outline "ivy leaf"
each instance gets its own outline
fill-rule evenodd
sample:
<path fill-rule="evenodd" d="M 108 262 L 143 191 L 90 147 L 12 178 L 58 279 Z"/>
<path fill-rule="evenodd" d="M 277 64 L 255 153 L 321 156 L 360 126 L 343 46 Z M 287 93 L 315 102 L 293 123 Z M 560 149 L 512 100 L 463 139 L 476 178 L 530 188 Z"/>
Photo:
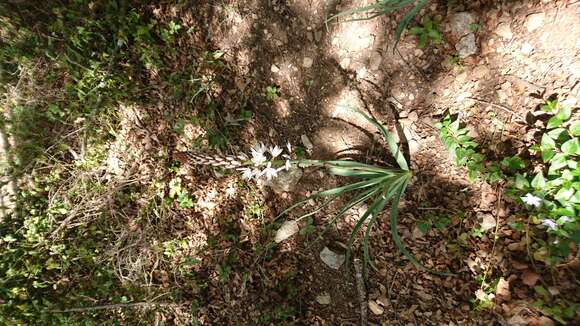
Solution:
<path fill-rule="evenodd" d="M 543 161 L 543 162 L 547 162 L 555 155 L 555 151 L 552 149 L 542 149 L 541 153 L 541 157 Z"/>
<path fill-rule="evenodd" d="M 554 173 L 567 165 L 566 155 L 562 153 L 559 153 L 554 156 L 550 162 L 550 166 L 548 171 L 548 175 L 553 175 L 557 173 Z"/>
<path fill-rule="evenodd" d="M 454 133 L 457 133 L 459 129 L 459 119 L 458 119 L 454 121 L 449 125 L 449 129 Z"/>
<path fill-rule="evenodd" d="M 527 179 L 521 174 L 517 174 L 516 176 L 515 183 L 516 188 L 521 190 L 522 189 L 528 188 L 530 185 Z"/>
<path fill-rule="evenodd" d="M 570 107 L 566 106 L 562 106 L 558 112 L 555 116 L 557 118 L 561 120 L 561 121 L 565 121 L 569 119 L 571 117 L 571 113 L 572 111 Z"/>
<path fill-rule="evenodd" d="M 563 123 L 562 119 L 560 119 L 556 116 L 552 116 L 548 121 L 547 125 L 547 129 L 552 129 L 558 127 Z"/>
<path fill-rule="evenodd" d="M 567 136 L 566 129 L 564 128 L 556 128 L 546 133 L 552 139 L 556 141 L 563 141 L 568 139 L 569 137 Z"/>
<path fill-rule="evenodd" d="M 545 179 L 542 172 L 540 171 L 532 180 L 531 182 L 531 186 L 536 189 L 542 189 L 545 185 L 546 184 Z"/>
<path fill-rule="evenodd" d="M 579 155 L 580 153 L 580 145 L 578 139 L 579 138 L 574 138 L 565 142 L 561 147 L 562 152 L 569 155 Z"/>
<path fill-rule="evenodd" d="M 574 189 L 570 188 L 562 188 L 555 194 L 554 198 L 558 201 L 563 205 L 565 205 L 572 196 L 574 193 Z"/>
<path fill-rule="evenodd" d="M 525 163 L 524 162 L 520 157 L 516 156 L 511 156 L 513 157 L 507 157 L 502 160 L 501 164 L 505 167 L 512 171 L 524 168 L 525 167 Z"/>
<path fill-rule="evenodd" d="M 569 130 L 573 137 L 574 136 L 580 136 L 580 121 L 576 121 L 572 123 Z"/>

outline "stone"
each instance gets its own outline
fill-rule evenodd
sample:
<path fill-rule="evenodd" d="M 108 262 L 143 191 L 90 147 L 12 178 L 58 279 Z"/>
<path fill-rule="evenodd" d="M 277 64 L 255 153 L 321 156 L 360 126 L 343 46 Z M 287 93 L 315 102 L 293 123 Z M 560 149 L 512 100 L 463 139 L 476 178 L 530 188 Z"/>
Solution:
<path fill-rule="evenodd" d="M 528 32 L 532 32 L 542 26 L 544 22 L 545 17 L 545 13 L 535 13 L 535 14 L 528 15 L 526 19 L 525 26 Z"/>
<path fill-rule="evenodd" d="M 461 12 L 453 15 L 450 19 L 451 32 L 455 37 L 460 38 L 471 33 L 470 25 L 476 23 L 475 16 L 470 13 L 466 12 Z"/>
<path fill-rule="evenodd" d="M 513 38 L 513 34 L 509 23 L 505 22 L 504 23 L 500 23 L 496 28 L 495 33 L 499 36 L 503 38 L 505 40 L 510 40 Z"/>
<path fill-rule="evenodd" d="M 274 241 L 277 243 L 279 243 L 287 239 L 299 231 L 299 227 L 297 222 L 295 221 L 297 220 L 288 220 L 290 221 L 285 221 L 282 225 L 277 231 Z"/>
<path fill-rule="evenodd" d="M 270 186 L 275 193 L 279 194 L 287 192 L 292 192 L 295 190 L 296 186 L 301 178 L 303 174 L 302 169 L 292 168 L 287 171 L 283 170 L 278 173 L 277 177 L 272 179 Z"/>
<path fill-rule="evenodd" d="M 323 292 L 323 293 L 316 296 L 316 300 L 319 304 L 323 305 L 327 305 L 331 303 L 331 299 L 330 295 L 326 292 Z"/>
<path fill-rule="evenodd" d="M 469 33 L 460 40 L 455 46 L 456 49 L 460 58 L 464 59 L 468 57 L 477 53 L 478 49 L 478 48 L 475 41 L 475 36 L 473 33 Z"/>
<path fill-rule="evenodd" d="M 412 122 L 416 122 L 418 119 L 418 113 L 415 111 L 414 111 L 410 113 L 408 117 Z"/>
<path fill-rule="evenodd" d="M 301 135 L 301 141 L 304 146 L 308 152 L 311 152 L 313 149 L 313 145 L 309 138 L 305 134 Z"/>
<path fill-rule="evenodd" d="M 329 267 L 333 269 L 338 270 L 345 260 L 345 256 L 344 254 L 334 253 L 336 252 L 330 250 L 328 247 L 324 247 L 324 248 L 320 253 L 320 257 L 323 262 Z"/>
<path fill-rule="evenodd" d="M 273 64 L 271 66 L 271 72 L 273 73 L 277 73 L 281 70 L 280 69 L 277 65 Z"/>
<path fill-rule="evenodd" d="M 313 64 L 313 59 L 309 57 L 304 57 L 303 60 L 302 66 L 305 68 L 310 68 Z"/>

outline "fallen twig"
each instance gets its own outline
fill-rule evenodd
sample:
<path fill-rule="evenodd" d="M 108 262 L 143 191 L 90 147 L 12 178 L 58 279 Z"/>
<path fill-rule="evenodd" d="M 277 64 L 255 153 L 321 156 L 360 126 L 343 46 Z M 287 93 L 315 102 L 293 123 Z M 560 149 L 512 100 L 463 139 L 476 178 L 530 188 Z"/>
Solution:
<path fill-rule="evenodd" d="M 139 302 L 135 303 L 113 304 L 96 306 L 71 308 L 62 310 L 53 310 L 50 312 L 57 313 L 80 312 L 88 311 L 101 310 L 115 309 L 122 308 L 132 308 L 141 307 L 145 308 L 168 307 L 178 307 L 179 304 L 172 303 L 165 303 L 143 302 Z"/>
<path fill-rule="evenodd" d="M 359 299 L 361 307 L 360 318 L 361 316 L 361 325 L 364 326 L 368 325 L 367 314 L 368 316 L 367 306 L 365 285 L 364 282 L 362 270 L 362 265 L 360 259 L 355 259 L 353 262 L 355 270 L 355 275 L 358 293 L 359 293 Z"/>
<path fill-rule="evenodd" d="M 473 100 L 477 102 L 487 104 L 497 108 L 501 109 L 506 112 L 517 118 L 519 120 L 525 123 L 527 123 L 525 119 L 526 118 L 521 117 L 517 112 L 515 112 L 507 107 L 502 105 L 493 103 L 488 101 L 476 98 L 471 97 L 467 97 L 467 99 Z"/>

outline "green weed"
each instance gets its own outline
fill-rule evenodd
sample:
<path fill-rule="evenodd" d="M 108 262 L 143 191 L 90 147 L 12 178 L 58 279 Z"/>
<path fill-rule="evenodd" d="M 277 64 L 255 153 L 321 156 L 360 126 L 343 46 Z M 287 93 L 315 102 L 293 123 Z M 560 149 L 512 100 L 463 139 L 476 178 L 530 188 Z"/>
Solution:
<path fill-rule="evenodd" d="M 439 29 L 438 23 L 434 20 L 428 16 L 424 16 L 422 20 L 421 25 L 411 28 L 409 32 L 413 35 L 418 36 L 417 48 L 421 49 L 424 48 L 429 40 L 434 44 L 440 44 L 442 40 L 442 35 Z"/>
<path fill-rule="evenodd" d="M 395 40 L 396 38 L 395 48 L 399 41 L 403 32 L 407 27 L 411 21 L 428 2 L 428 0 L 380 0 L 373 4 L 358 8 L 347 10 L 339 13 L 327 19 L 326 23 L 344 16 L 350 16 L 358 14 L 366 14 L 366 16 L 361 18 L 355 18 L 347 20 L 347 22 L 366 20 L 372 19 L 380 16 L 394 13 L 403 10 L 407 7 L 411 6 L 413 7 L 404 14 L 395 32 Z"/>

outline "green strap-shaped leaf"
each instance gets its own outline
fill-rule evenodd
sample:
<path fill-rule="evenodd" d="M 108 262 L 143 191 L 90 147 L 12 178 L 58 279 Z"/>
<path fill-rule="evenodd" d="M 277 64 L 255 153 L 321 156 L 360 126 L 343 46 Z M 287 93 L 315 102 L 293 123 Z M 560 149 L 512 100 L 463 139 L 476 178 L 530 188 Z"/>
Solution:
<path fill-rule="evenodd" d="M 395 37 L 396 41 L 394 46 L 393 48 L 394 50 L 397 46 L 400 40 L 400 38 L 404 29 L 408 26 L 410 22 L 418 13 L 428 2 L 428 0 L 419 0 L 417 4 L 409 11 L 404 15 L 399 24 L 395 32 Z"/>
<path fill-rule="evenodd" d="M 396 160 L 400 168 L 407 171 L 409 170 L 407 162 L 403 154 L 400 150 L 397 144 L 392 136 L 386 129 L 386 128 L 375 119 L 369 116 L 363 112 L 355 108 L 349 107 L 352 110 L 362 115 L 365 119 L 373 124 L 381 133 L 385 139 L 387 143 L 389 150 Z"/>
<path fill-rule="evenodd" d="M 328 190 L 318 192 L 296 203 L 289 207 L 279 214 L 276 218 L 277 219 L 289 211 L 306 202 L 311 199 L 327 196 L 337 196 L 347 192 L 359 189 L 367 188 L 380 183 L 387 179 L 387 177 L 381 177 L 379 178 L 371 179 L 358 182 L 344 186 L 340 187 L 333 188 Z"/>
<path fill-rule="evenodd" d="M 322 237 L 322 235 L 326 233 L 331 226 L 350 209 L 359 204 L 364 202 L 378 193 L 381 189 L 378 185 L 365 192 L 356 196 L 347 203 L 341 209 L 327 224 L 327 225 L 318 238 L 319 241 Z"/>
<path fill-rule="evenodd" d="M 391 205 L 390 214 L 390 219 L 391 235 L 394 242 L 397 247 L 402 254 L 418 268 L 424 271 L 443 276 L 450 276 L 455 275 L 449 272 L 441 272 L 434 270 L 428 268 L 422 264 L 408 251 L 406 249 L 402 243 L 397 230 L 398 205 L 402 196 L 402 195 L 406 188 L 408 181 L 407 179 L 404 185 L 400 187 Z"/>

